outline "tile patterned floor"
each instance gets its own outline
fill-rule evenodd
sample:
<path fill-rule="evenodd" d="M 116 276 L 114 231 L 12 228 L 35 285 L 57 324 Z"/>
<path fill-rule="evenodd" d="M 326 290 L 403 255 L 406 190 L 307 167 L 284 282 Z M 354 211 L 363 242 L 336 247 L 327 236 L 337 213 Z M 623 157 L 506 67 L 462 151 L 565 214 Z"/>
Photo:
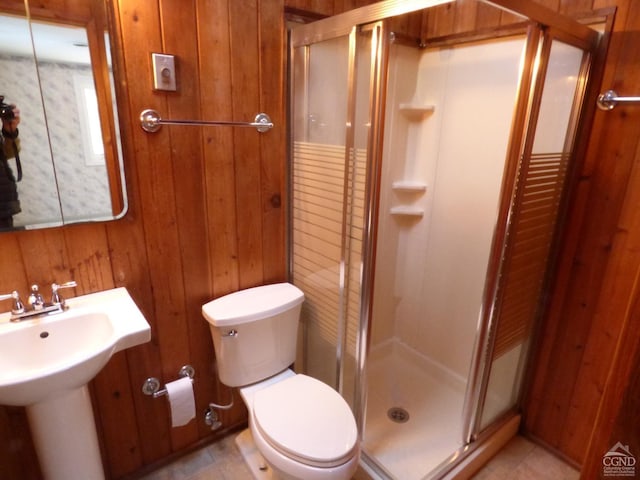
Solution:
<path fill-rule="evenodd" d="M 213 443 L 187 455 L 172 463 L 141 478 L 142 480 L 254 480 L 234 441 L 236 432 L 217 442 Z"/>
<path fill-rule="evenodd" d="M 474 476 L 472 480 L 578 480 L 580 475 L 578 471 L 541 447 L 517 435 L 511 440 L 499 454 L 487 463 L 482 470 Z"/>
<path fill-rule="evenodd" d="M 578 480 L 579 472 L 542 448 L 521 437 L 516 437 L 474 477 L 473 480 Z M 252 480 L 251 474 L 245 465 L 239 451 L 234 442 L 235 433 L 217 442 L 185 456 L 173 463 L 145 476 L 140 480 Z"/>

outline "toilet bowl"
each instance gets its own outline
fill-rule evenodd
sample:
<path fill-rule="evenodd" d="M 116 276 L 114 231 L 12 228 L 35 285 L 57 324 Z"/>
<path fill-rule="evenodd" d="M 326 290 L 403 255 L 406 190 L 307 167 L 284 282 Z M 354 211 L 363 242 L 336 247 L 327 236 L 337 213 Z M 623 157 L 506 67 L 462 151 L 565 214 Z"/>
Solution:
<path fill-rule="evenodd" d="M 352 478 L 359 460 L 359 446 L 357 440 L 357 427 L 349 406 L 337 392 L 325 384 L 311 377 L 288 370 L 264 382 L 240 389 L 240 393 L 249 411 L 249 427 L 255 446 L 275 473 L 274 478 L 287 479 L 322 480 L 326 479 L 345 480 Z"/>
<path fill-rule="evenodd" d="M 249 412 L 249 431 L 241 434 L 237 441 L 247 460 L 256 449 L 270 467 L 271 478 L 293 480 L 349 480 L 356 471 L 360 452 L 355 419 L 348 404 L 333 388 L 318 380 L 303 374 L 297 374 L 288 367 L 294 363 L 300 310 L 305 296 L 298 288 L 288 283 L 280 283 L 235 292 L 205 304 L 202 309 L 204 318 L 209 322 L 221 381 L 231 387 L 239 387 L 241 396 Z M 262 469 L 250 464 L 252 472 L 256 478 L 266 478 Z"/>

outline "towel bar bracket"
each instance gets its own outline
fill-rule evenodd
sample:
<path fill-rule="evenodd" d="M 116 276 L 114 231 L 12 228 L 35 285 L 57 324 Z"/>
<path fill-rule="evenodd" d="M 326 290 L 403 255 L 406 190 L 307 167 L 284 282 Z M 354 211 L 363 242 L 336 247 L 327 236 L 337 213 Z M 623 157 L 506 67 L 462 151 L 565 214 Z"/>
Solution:
<path fill-rule="evenodd" d="M 625 97 L 618 96 L 618 94 L 613 90 L 609 90 L 599 95 L 597 100 L 597 104 L 600 109 L 606 111 L 612 110 L 618 103 L 640 103 L 640 97 L 629 96 Z"/>

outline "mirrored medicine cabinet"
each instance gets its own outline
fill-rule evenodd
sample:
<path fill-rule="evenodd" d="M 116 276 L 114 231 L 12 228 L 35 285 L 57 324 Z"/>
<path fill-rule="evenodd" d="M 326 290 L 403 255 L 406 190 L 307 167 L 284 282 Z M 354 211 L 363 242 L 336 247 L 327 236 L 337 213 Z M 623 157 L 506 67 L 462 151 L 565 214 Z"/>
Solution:
<path fill-rule="evenodd" d="M 20 111 L 18 159 L 8 158 L 8 164 L 16 177 L 19 160 L 23 176 L 17 184 L 21 211 L 13 216 L 14 229 L 35 229 L 91 221 L 102 221 L 120 218 L 126 212 L 127 203 L 111 53 L 113 34 L 109 30 L 107 7 L 104 0 L 76 0 L 72 2 L 15 0 L 0 0 L 0 92 L 6 104 L 15 104 Z"/>

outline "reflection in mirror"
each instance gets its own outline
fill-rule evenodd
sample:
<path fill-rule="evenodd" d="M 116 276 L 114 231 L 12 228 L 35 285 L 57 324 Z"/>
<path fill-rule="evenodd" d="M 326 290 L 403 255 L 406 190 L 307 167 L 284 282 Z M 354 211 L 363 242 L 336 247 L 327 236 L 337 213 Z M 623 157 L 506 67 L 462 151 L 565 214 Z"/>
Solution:
<path fill-rule="evenodd" d="M 5 94 L 7 103 L 16 104 L 20 110 L 20 157 L 23 173 L 18 189 L 22 212 L 14 216 L 14 227 L 38 228 L 71 223 L 119 218 L 126 210 L 126 197 L 122 188 L 124 183 L 112 70 L 109 51 L 109 33 L 99 25 L 106 25 L 103 0 L 87 0 L 75 3 L 73 12 L 68 8 L 61 12 L 50 6 L 48 1 L 40 2 L 37 9 L 31 6 L 30 21 L 14 14 L 0 14 L 0 30 L 5 31 L 5 25 L 14 24 L 22 26 L 21 34 L 0 45 L 0 94 Z M 0 0 L 1 7 L 8 0 Z M 6 45 L 14 47 L 9 52 Z"/>
<path fill-rule="evenodd" d="M 94 219 L 108 218 L 112 216 L 108 178 L 105 161 L 105 152 L 93 74 L 86 30 L 80 27 L 54 25 L 31 21 L 34 48 L 40 79 L 40 84 L 49 132 L 49 140 L 53 158 L 61 209 L 65 223 Z"/>
<path fill-rule="evenodd" d="M 13 216 L 14 227 L 45 223 L 50 224 L 61 224 L 62 218 L 54 169 L 48 142 L 48 137 L 35 60 L 33 53 L 29 25 L 27 17 L 0 15 L 0 94 L 5 95 L 5 103 L 17 105 L 20 110 L 19 138 L 21 142 L 19 156 L 24 175 L 17 185 L 21 211 Z M 16 159 L 9 159 L 8 163 L 14 175 L 18 175 Z"/>

